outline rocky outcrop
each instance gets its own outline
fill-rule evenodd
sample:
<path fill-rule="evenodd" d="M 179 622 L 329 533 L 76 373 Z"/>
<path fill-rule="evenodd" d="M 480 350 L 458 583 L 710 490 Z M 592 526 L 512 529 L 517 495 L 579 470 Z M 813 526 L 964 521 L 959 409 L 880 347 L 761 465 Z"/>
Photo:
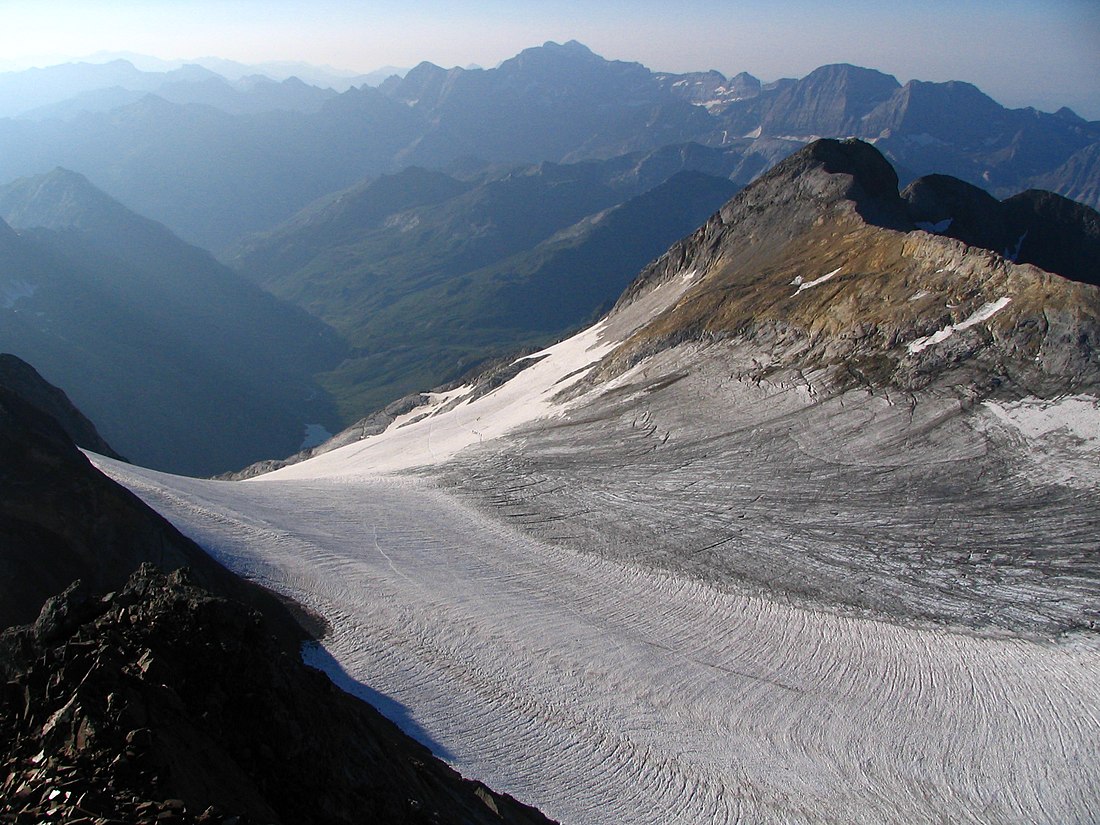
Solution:
<path fill-rule="evenodd" d="M 990 250 L 1015 263 L 1030 263 L 1042 269 L 1076 281 L 1100 286 L 1100 215 L 1093 209 L 1049 191 L 1028 190 L 1000 202 L 981 189 L 951 176 L 932 175 L 917 179 L 902 192 L 910 217 L 919 229 L 958 239 L 968 245 Z"/>
<path fill-rule="evenodd" d="M 871 145 L 862 142 L 822 140 L 793 155 L 732 200 L 695 233 L 645 270 L 615 306 L 618 313 L 663 283 L 690 276 L 692 286 L 675 303 L 640 327 L 590 375 L 589 384 L 619 373 L 648 356 L 689 340 L 740 339 L 762 348 L 761 369 L 822 369 L 836 381 L 916 389 L 944 380 L 975 388 L 979 396 L 1035 390 L 1053 394 L 1097 387 L 1100 377 L 1100 293 L 1092 286 L 1076 283 L 1024 262 L 1029 259 L 1052 269 L 1067 260 L 1066 271 L 1084 281 L 1096 279 L 1094 211 L 1052 195 L 1025 194 L 1002 204 L 959 181 L 941 177 L 918 180 L 902 199 L 892 167 Z M 963 241 L 934 234 L 949 231 L 957 215 Z M 990 251 L 1011 237 L 1018 249 Z M 1033 230 L 1039 239 L 1029 254 L 1027 240 Z"/>
<path fill-rule="evenodd" d="M 323 675 L 278 650 L 259 614 L 198 588 L 185 571 L 165 574 L 146 564 L 119 591 L 97 599 L 78 585 L 46 603 L 35 623 L 0 635 L 0 757 L 4 779 L 0 788 L 0 822 L 159 823 L 302 823 L 548 823 L 539 813 L 478 783 L 463 780 L 368 706 L 341 692 Z"/>
<path fill-rule="evenodd" d="M 897 79 L 881 72 L 845 64 L 834 64 L 820 67 L 779 93 L 761 124 L 762 133 L 769 135 L 848 135 L 861 134 L 862 116 L 879 104 L 889 99 L 899 87 Z"/>

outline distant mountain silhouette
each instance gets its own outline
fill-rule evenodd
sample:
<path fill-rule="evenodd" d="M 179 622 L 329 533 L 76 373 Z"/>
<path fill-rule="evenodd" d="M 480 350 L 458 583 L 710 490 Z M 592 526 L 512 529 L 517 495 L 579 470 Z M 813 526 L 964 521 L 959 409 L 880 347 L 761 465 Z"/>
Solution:
<path fill-rule="evenodd" d="M 110 110 L 85 112 L 67 121 L 0 121 L 0 181 L 43 172 L 58 165 L 78 170 L 131 207 L 169 225 L 184 238 L 221 254 L 249 233 L 271 229 L 317 199 L 364 179 L 413 165 L 474 175 L 493 166 L 608 158 L 690 141 L 764 160 L 755 174 L 814 138 L 854 136 L 874 141 L 907 182 L 923 174 L 948 173 L 1004 197 L 1037 184 L 1098 207 L 1088 147 L 1100 142 L 1100 127 L 1064 110 L 1053 114 L 1004 108 L 969 83 L 910 81 L 904 85 L 880 71 L 843 64 L 824 66 L 803 77 L 765 84 L 745 73 L 727 79 L 718 72 L 656 73 L 637 63 L 608 61 L 574 41 L 530 48 L 493 69 L 446 69 L 424 62 L 402 77 L 392 76 L 378 88 L 356 87 L 338 95 L 296 82 L 224 81 L 203 68 L 170 80 L 158 74 L 152 96 L 137 99 L 105 73 L 97 87 L 90 80 L 72 93 L 98 96 L 86 106 Z M 82 106 L 70 97 L 53 101 L 56 113 L 71 115 Z"/>
<path fill-rule="evenodd" d="M 67 387 L 77 405 L 94 415 L 108 441 L 135 461 L 173 471 L 206 474 L 233 468 L 298 445 L 308 423 L 334 424 L 339 420 L 311 375 L 339 361 L 344 345 L 322 324 L 256 288 L 200 250 L 182 242 L 161 225 L 130 212 L 75 173 L 57 169 L 48 175 L 24 179 L 0 188 L 0 215 L 22 229 L 0 233 L 2 312 L 0 347 L 36 364 L 49 379 Z"/>

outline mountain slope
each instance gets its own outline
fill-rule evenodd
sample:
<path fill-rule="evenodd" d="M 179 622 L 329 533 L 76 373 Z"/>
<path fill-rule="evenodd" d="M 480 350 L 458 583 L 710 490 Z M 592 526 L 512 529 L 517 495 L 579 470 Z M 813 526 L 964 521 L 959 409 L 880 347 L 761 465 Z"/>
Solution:
<path fill-rule="evenodd" d="M 1039 175 L 1033 183 L 1038 188 L 1051 191 L 1095 207 L 1100 206 L 1100 141 L 1089 145 L 1074 154 L 1055 170 Z"/>
<path fill-rule="evenodd" d="M 576 335 L 467 382 L 411 397 L 307 460 L 237 484 L 173 478 L 105 460 L 103 466 L 240 568 L 301 599 L 331 619 L 330 663 L 396 697 L 453 759 L 571 823 L 1027 821 L 1053 823 L 1096 820 L 1100 771 L 1093 721 L 1098 712 L 1096 503 L 1100 487 L 1099 289 L 914 226 L 893 170 L 868 143 L 824 141 L 812 144 L 752 184 L 645 270 L 602 320 Z M 483 757 L 520 740 L 533 756 L 522 772 L 492 766 Z M 455 688 L 465 699 L 456 706 L 438 698 Z"/>
<path fill-rule="evenodd" d="M 349 417 L 359 416 L 409 392 L 456 378 L 478 361 L 541 343 L 587 320 L 609 306 L 641 265 L 693 228 L 737 189 L 730 181 L 691 173 L 663 182 L 642 195 L 644 185 L 694 161 L 690 156 L 662 162 L 626 157 L 600 163 L 524 167 L 473 185 L 414 168 L 355 188 L 267 237 L 254 239 L 234 263 L 248 277 L 335 327 L 357 350 L 325 382 Z"/>
<path fill-rule="evenodd" d="M 0 237 L 4 257 L 5 323 L 0 333 L 4 348 L 36 363 L 48 378 L 68 386 L 76 403 L 96 417 L 106 438 L 132 459 L 155 466 L 196 473 L 210 473 L 243 466 L 281 449 L 293 451 L 300 443 L 307 424 L 320 423 L 332 428 L 338 419 L 311 376 L 338 361 L 343 347 L 333 332 L 300 311 L 281 303 L 214 261 L 209 254 L 183 243 L 161 226 L 133 214 L 74 174 L 59 170 L 46 176 L 19 181 L 0 190 L 0 212 L 29 228 Z"/>
<path fill-rule="evenodd" d="M 820 141 L 783 162 L 644 271 L 604 321 L 560 348 L 564 359 L 530 356 L 517 376 L 486 395 L 468 387 L 431 395 L 379 434 L 274 474 L 288 477 L 381 471 L 455 458 L 454 483 L 495 512 L 512 513 L 536 535 L 723 581 L 768 582 L 767 587 L 861 609 L 1012 628 L 1067 628 L 1096 621 L 1088 601 L 1099 561 L 1087 540 L 1092 509 L 1073 504 L 1095 483 L 1096 415 L 1100 370 L 1100 297 L 1092 287 L 914 227 L 893 171 L 879 153 L 865 143 Z M 983 560 L 955 580 L 958 558 Z M 1031 595 L 1030 588 L 1061 590 L 1057 601 Z M 727 491 L 703 505 L 697 490 Z M 555 410 L 566 417 L 544 426 L 537 419 Z M 1071 238 L 1088 247 L 1087 221 Z M 431 457 L 422 450 L 425 429 L 431 429 Z M 1010 587 L 998 577 L 1005 569 L 1018 576 Z M 1068 578 L 1048 578 L 1065 563 Z M 800 512 L 800 497 L 819 503 Z"/>

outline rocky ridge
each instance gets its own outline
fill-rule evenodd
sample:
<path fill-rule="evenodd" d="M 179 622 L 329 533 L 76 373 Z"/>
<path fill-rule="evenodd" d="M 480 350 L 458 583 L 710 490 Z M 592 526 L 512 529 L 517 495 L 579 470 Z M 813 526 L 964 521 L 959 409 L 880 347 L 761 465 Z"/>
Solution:
<path fill-rule="evenodd" d="M 96 599 L 77 584 L 47 602 L 34 624 L 6 631 L 0 638 L 0 671 L 6 684 L 0 696 L 0 758 L 5 778 L 0 789 L 0 822 L 137 823 L 356 823 L 548 823 L 535 811 L 476 782 L 465 781 L 368 706 L 344 694 L 323 675 L 277 649 L 259 614 L 198 588 L 184 570 L 166 574 L 144 564 L 119 591 Z"/>
<path fill-rule="evenodd" d="M 1027 234 L 1059 236 L 1061 245 L 1034 243 L 1035 260 L 1081 280 L 1097 280 L 1097 270 L 1086 263 L 1095 244 L 1096 213 L 1074 203 L 1067 219 L 1040 220 L 1063 205 L 1057 196 L 1028 193 L 1001 203 L 959 181 L 944 186 L 944 177 L 918 180 L 901 197 L 893 168 L 874 148 L 864 142 L 821 140 L 790 157 L 727 204 L 701 228 L 645 270 L 617 304 L 618 312 L 666 281 L 692 273 L 691 286 L 681 299 L 635 332 L 607 358 L 589 382 L 607 379 L 667 347 L 693 340 L 740 339 L 758 343 L 768 355 L 761 371 L 783 367 L 828 370 L 837 381 L 914 390 L 930 385 L 946 370 L 968 368 L 983 392 L 1010 384 L 1019 392 L 1048 385 L 1048 392 L 1074 391 L 1100 382 L 1100 300 L 1095 289 L 1025 263 L 1026 238 L 1012 250 L 992 251 L 1022 227 Z M 957 211 L 959 236 L 984 248 L 926 230 L 949 231 Z"/>

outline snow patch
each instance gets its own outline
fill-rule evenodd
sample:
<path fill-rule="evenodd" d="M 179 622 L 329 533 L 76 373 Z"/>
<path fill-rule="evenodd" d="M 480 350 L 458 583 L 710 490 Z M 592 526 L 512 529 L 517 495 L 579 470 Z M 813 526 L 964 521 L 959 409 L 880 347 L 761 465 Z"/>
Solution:
<path fill-rule="evenodd" d="M 941 234 L 947 230 L 953 222 L 953 218 L 950 217 L 935 223 L 926 221 L 921 221 L 915 222 L 915 226 L 927 232 L 935 234 Z"/>
<path fill-rule="evenodd" d="M 20 300 L 24 298 L 31 297 L 37 290 L 39 286 L 20 280 L 16 280 L 4 284 L 0 284 L 0 306 L 6 309 L 10 309 Z"/>
<path fill-rule="evenodd" d="M 477 398 L 470 398 L 473 387 L 468 385 L 443 393 L 430 393 L 428 402 L 395 419 L 384 432 L 266 475 L 265 479 L 335 478 L 367 477 L 446 461 L 464 448 L 502 435 L 537 419 L 564 413 L 569 405 L 554 400 L 558 393 L 579 381 L 596 362 L 618 345 L 616 340 L 600 341 L 605 322 L 601 322 L 572 337 L 517 361 L 537 361 L 494 391 Z"/>
<path fill-rule="evenodd" d="M 1015 402 L 1001 404 L 988 400 L 982 404 L 1004 423 L 1009 424 L 1028 440 L 1039 440 L 1054 434 L 1071 437 L 1085 443 L 1091 449 L 1100 450 L 1100 399 L 1086 395 L 1074 395 L 1052 400 L 1031 397 Z"/>
<path fill-rule="evenodd" d="M 996 301 L 985 304 L 965 320 L 955 324 L 951 324 L 936 333 L 914 340 L 908 344 L 908 353 L 919 353 L 930 346 L 944 341 L 956 332 L 972 327 L 989 319 L 1007 306 L 1011 301 L 1011 297 L 1002 297 Z"/>
<path fill-rule="evenodd" d="M 796 296 L 805 290 L 812 288 L 831 279 L 841 272 L 842 267 L 838 267 L 832 271 L 812 281 L 804 281 L 802 276 L 797 276 L 790 284 L 799 287 L 792 297 Z"/>
<path fill-rule="evenodd" d="M 908 299 L 911 302 L 921 300 L 932 295 L 932 293 L 926 290 L 921 289 Z"/>
<path fill-rule="evenodd" d="M 1026 450 L 1028 462 L 1026 472 L 1030 477 L 1074 487 L 1100 488 L 1100 399 L 1087 395 L 1074 395 L 1051 400 L 1030 397 L 1014 402 L 985 401 L 982 406 L 999 421 L 1017 434 Z"/>

